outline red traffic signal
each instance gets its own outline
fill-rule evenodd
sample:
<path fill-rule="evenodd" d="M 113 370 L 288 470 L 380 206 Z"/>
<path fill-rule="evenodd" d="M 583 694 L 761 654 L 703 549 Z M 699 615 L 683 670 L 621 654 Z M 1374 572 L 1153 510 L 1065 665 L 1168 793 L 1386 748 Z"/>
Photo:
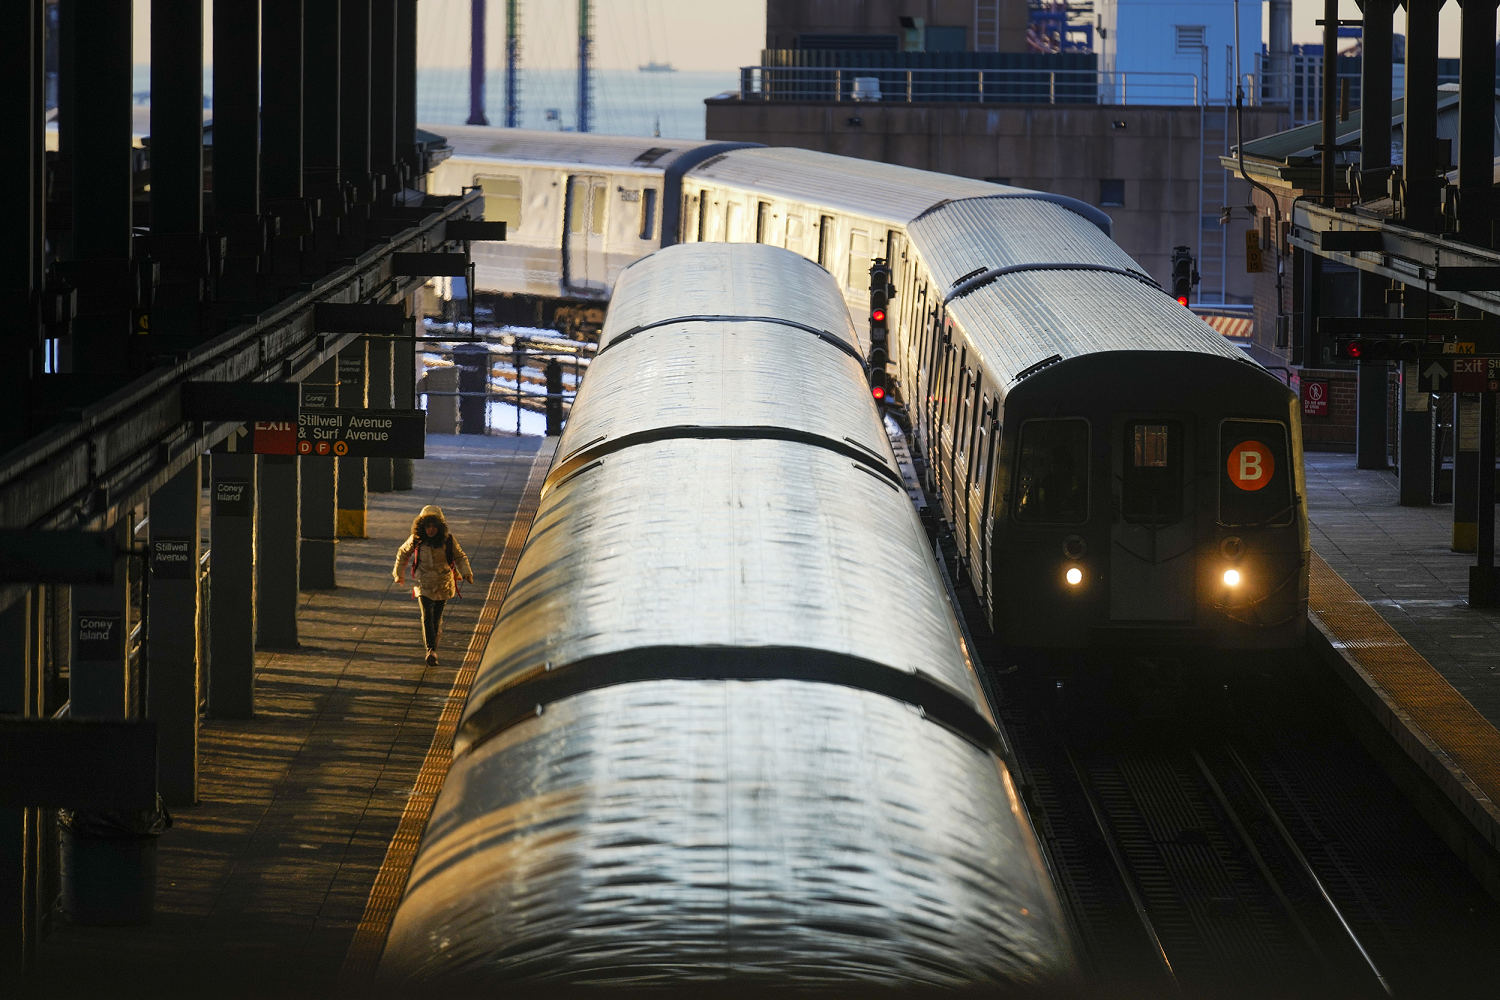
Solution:
<path fill-rule="evenodd" d="M 1185 295 L 1179 295 L 1176 300 L 1179 304 L 1185 307 L 1188 306 L 1189 301 L 1189 297 Z"/>
<path fill-rule="evenodd" d="M 874 308 L 871 313 L 870 318 L 872 323 L 885 323 L 887 316 L 886 311 L 881 308 Z"/>
<path fill-rule="evenodd" d="M 1361 358 L 1364 353 L 1363 342 L 1356 340 L 1345 341 L 1341 345 L 1341 354 L 1345 357 L 1353 359 Z"/>
<path fill-rule="evenodd" d="M 885 401 L 886 392 L 884 386 L 877 384 L 871 387 L 872 396 L 877 403 Z"/>

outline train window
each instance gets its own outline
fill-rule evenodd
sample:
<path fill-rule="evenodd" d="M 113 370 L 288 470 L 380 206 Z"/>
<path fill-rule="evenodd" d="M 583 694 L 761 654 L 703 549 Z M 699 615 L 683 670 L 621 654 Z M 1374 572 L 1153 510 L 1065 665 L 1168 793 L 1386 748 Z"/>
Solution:
<path fill-rule="evenodd" d="M 804 225 L 803 219 L 799 216 L 788 214 L 786 221 L 786 227 L 784 247 L 800 253 L 803 239 Z"/>
<path fill-rule="evenodd" d="M 1178 422 L 1138 421 L 1126 426 L 1126 456 L 1122 486 L 1122 515 L 1127 522 L 1160 525 L 1174 523 L 1182 517 L 1183 449 L 1183 428 Z"/>
<path fill-rule="evenodd" d="M 641 206 L 641 215 L 639 235 L 640 239 L 645 240 L 653 239 L 655 232 L 655 221 L 658 190 L 651 188 L 645 188 L 642 193 Z"/>
<path fill-rule="evenodd" d="M 833 226 L 833 217 L 823 214 L 819 219 L 817 262 L 820 266 L 827 268 L 830 262 L 829 254 L 831 247 L 831 241 Z"/>
<path fill-rule="evenodd" d="M 852 230 L 850 236 L 845 288 L 854 289 L 868 288 L 870 263 L 871 257 L 868 233 L 858 230 Z"/>
<path fill-rule="evenodd" d="M 760 243 L 765 243 L 768 230 L 770 211 L 770 204 L 760 200 L 757 204 L 757 210 L 755 242 Z"/>
<path fill-rule="evenodd" d="M 607 187 L 602 183 L 593 183 L 590 188 L 590 234 L 595 235 L 603 235 L 605 228 L 605 224 L 607 200 Z"/>
<path fill-rule="evenodd" d="M 1089 500 L 1088 495 L 1089 427 L 1087 421 L 1077 418 L 1048 418 L 1028 420 L 1022 424 L 1018 460 L 1015 472 L 1016 495 L 1013 507 L 1016 521 L 1028 523 L 1081 523 L 1087 520 Z"/>
<path fill-rule="evenodd" d="M 1227 526 L 1287 525 L 1293 520 L 1292 466 L 1288 458 L 1287 432 L 1283 424 L 1272 421 L 1249 420 L 1224 420 L 1220 428 L 1219 474 L 1219 522 Z"/>
<path fill-rule="evenodd" d="M 506 223 L 508 231 L 512 231 L 521 224 L 521 178 L 511 176 L 479 176 L 475 179 L 482 192 L 484 199 L 484 221 L 502 221 Z"/>
<path fill-rule="evenodd" d="M 708 208 L 707 203 L 706 192 L 700 192 L 698 197 L 697 236 L 697 242 L 706 242 L 706 235 Z"/>

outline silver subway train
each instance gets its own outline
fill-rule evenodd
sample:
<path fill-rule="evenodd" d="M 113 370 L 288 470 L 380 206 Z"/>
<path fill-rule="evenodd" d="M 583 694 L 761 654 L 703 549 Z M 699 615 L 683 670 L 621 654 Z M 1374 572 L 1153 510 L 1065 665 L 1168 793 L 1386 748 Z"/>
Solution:
<path fill-rule="evenodd" d="M 869 357 L 870 266 L 879 257 L 891 263 L 888 378 L 972 584 L 1000 641 L 1055 666 L 1071 659 L 1160 651 L 1211 652 L 1218 663 L 1300 646 L 1306 618 L 1308 555 L 1299 416 L 1294 393 L 1166 294 L 1108 237 L 1109 221 L 1099 210 L 1065 197 L 805 150 L 455 128 L 446 130 L 455 150 L 435 184 L 486 186 L 488 215 L 510 214 L 514 238 L 493 252 L 527 260 L 524 285 L 515 272 L 477 261 L 477 286 L 515 295 L 530 287 L 564 295 L 586 286 L 574 279 L 581 253 L 606 292 L 629 259 L 674 242 L 764 243 L 784 247 L 820 264 L 833 276 L 856 323 L 860 352 Z M 507 193 L 491 205 L 491 187 Z"/>
<path fill-rule="evenodd" d="M 867 384 L 848 310 L 827 273 L 784 249 L 723 244 L 667 247 L 621 272 L 595 359 L 544 482 L 540 507 L 459 725 L 452 767 L 437 801 L 381 962 L 382 984 L 400 993 L 432 983 L 479 991 L 568 986 L 819 992 L 1066 989 L 1076 964 L 1054 890 L 1005 763 L 998 734 Z"/>

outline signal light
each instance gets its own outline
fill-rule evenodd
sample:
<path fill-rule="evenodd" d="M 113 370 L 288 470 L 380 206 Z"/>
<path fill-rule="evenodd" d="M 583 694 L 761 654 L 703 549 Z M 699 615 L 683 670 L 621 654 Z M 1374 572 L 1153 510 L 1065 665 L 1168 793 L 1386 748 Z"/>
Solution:
<path fill-rule="evenodd" d="M 1190 249 L 1186 244 L 1174 247 L 1172 258 L 1172 293 L 1179 303 L 1186 306 L 1191 295 L 1193 286 L 1198 283 L 1199 277 Z"/>
<path fill-rule="evenodd" d="M 886 311 L 883 309 L 877 308 L 872 310 L 870 318 L 872 323 L 886 323 Z"/>
<path fill-rule="evenodd" d="M 878 403 L 884 402 L 886 395 L 884 385 L 876 384 L 871 387 L 872 398 Z"/>
<path fill-rule="evenodd" d="M 1358 338 L 1338 338 L 1335 342 L 1335 351 L 1338 358 L 1354 361 L 1419 361 L 1426 343 L 1422 340 L 1413 339 L 1381 338 L 1364 339 Z"/>

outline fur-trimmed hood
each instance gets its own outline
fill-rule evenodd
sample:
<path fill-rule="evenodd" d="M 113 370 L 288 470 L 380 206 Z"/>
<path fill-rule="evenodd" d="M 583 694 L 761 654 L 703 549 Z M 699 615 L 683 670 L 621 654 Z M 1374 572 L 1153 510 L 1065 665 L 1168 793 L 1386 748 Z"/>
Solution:
<path fill-rule="evenodd" d="M 423 506 L 419 514 L 412 523 L 411 534 L 416 538 L 428 544 L 437 544 L 443 542 L 449 534 L 449 530 L 441 508 L 434 505 Z M 431 524 L 436 524 L 438 530 L 435 536 L 430 540 L 426 534 L 426 528 Z"/>

